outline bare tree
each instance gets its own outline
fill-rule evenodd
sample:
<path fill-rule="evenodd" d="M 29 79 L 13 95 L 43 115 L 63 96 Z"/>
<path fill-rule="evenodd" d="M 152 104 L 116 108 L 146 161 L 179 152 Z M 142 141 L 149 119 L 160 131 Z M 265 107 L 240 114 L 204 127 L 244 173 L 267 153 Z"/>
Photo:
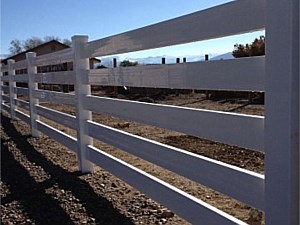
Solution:
<path fill-rule="evenodd" d="M 15 39 L 10 42 L 10 48 L 9 46 L 10 55 L 14 55 L 33 48 L 38 46 L 44 43 L 54 40 L 61 42 L 61 40 L 59 37 L 55 36 L 46 36 L 42 39 L 37 37 L 33 37 L 29 38 L 24 41 L 20 41 L 19 39 Z M 63 41 L 62 43 L 66 45 L 71 46 L 72 42 L 68 39 L 63 39 Z"/>
<path fill-rule="evenodd" d="M 44 42 L 48 42 L 54 40 L 55 40 L 60 42 L 61 40 L 59 37 L 55 36 L 45 36 L 44 38 Z"/>
<path fill-rule="evenodd" d="M 68 39 L 63 39 L 63 42 L 62 43 L 66 45 L 71 46 L 72 45 L 72 41 Z"/>
<path fill-rule="evenodd" d="M 22 45 L 20 40 L 16 39 L 15 39 L 11 41 L 10 44 L 9 50 L 11 55 L 14 55 L 22 52 L 23 50 Z"/>
<path fill-rule="evenodd" d="M 25 51 L 33 48 L 38 46 L 39 45 L 43 44 L 45 42 L 40 38 L 36 37 L 32 37 L 28 39 L 23 42 L 23 47 Z"/>

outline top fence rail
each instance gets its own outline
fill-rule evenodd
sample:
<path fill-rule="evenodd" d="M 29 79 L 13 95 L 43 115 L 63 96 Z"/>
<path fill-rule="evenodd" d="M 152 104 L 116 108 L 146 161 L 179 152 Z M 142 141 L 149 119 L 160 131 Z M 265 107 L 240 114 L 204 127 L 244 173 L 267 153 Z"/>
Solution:
<path fill-rule="evenodd" d="M 163 22 L 113 36 L 93 41 L 88 43 L 84 51 L 84 57 L 93 57 L 130 52 L 187 43 L 211 39 L 260 30 L 265 29 L 265 0 L 244 0 L 242 1 L 236 1 L 225 4 L 177 18 Z"/>

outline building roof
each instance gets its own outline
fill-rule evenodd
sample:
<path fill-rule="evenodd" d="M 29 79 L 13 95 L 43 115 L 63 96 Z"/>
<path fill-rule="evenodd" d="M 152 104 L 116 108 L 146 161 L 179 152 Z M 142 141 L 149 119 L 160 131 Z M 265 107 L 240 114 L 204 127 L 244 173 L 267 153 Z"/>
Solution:
<path fill-rule="evenodd" d="M 50 54 L 48 53 L 41 53 L 40 54 L 39 49 L 41 49 L 48 45 L 54 45 L 52 44 L 58 45 L 62 48 L 60 50 L 63 49 L 70 48 L 70 46 L 64 44 L 56 40 L 52 40 L 48 42 L 46 42 L 44 43 L 35 47 L 17 54 L 9 57 L 5 59 L 1 60 L 1 63 L 6 64 L 9 59 L 16 59 L 23 56 L 21 55 L 24 55 L 24 60 L 26 57 L 26 53 L 31 52 L 37 52 L 37 55 Z M 95 63 L 99 63 L 102 61 L 96 58 L 91 58 Z M 59 50 L 55 50 L 58 51 L 60 51 Z"/>
<path fill-rule="evenodd" d="M 70 46 L 64 44 L 56 40 L 52 40 L 48 42 L 46 42 L 35 47 L 28 50 L 22 52 L 15 55 L 13 55 L 5 59 L 1 60 L 1 63 L 7 64 L 7 62 L 9 59 L 13 59 L 17 58 L 22 55 L 24 55 L 29 52 L 35 52 L 44 47 L 48 45 L 52 45 L 54 44 L 59 45 L 63 48 L 70 48 Z M 39 55 L 38 52 L 37 55 Z"/>

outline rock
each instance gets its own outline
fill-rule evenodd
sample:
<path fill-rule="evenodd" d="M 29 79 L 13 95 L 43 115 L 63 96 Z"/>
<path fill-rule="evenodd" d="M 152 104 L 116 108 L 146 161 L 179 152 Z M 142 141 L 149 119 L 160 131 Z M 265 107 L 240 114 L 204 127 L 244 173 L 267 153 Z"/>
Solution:
<path fill-rule="evenodd" d="M 130 127 L 130 123 L 128 122 L 124 122 L 126 123 L 118 123 L 112 126 L 115 128 L 121 128 L 119 129 L 125 128 L 129 128 Z"/>
<path fill-rule="evenodd" d="M 159 218 L 170 218 L 174 216 L 174 213 L 170 211 L 163 211 L 159 216 Z"/>
<path fill-rule="evenodd" d="M 245 221 L 249 224 L 257 225 L 261 225 L 263 220 L 264 220 L 263 217 L 263 213 L 257 209 L 253 208 L 250 208 L 249 213 L 249 217 L 247 221 Z"/>
<path fill-rule="evenodd" d="M 163 224 L 165 224 L 167 221 L 167 219 L 163 218 L 159 221 Z"/>
<path fill-rule="evenodd" d="M 155 102 L 152 98 L 148 97 L 141 97 L 135 100 L 137 100 L 137 101 L 149 103 L 155 103 Z"/>

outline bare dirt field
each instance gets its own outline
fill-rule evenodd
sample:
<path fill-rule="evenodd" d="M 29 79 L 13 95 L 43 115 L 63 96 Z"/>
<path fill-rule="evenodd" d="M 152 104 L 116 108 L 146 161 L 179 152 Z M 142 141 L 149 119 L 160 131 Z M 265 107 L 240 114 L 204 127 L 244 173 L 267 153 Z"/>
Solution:
<path fill-rule="evenodd" d="M 97 166 L 94 174 L 81 174 L 77 168 L 77 162 L 75 154 L 45 135 L 38 138 L 31 138 L 29 126 L 21 121 L 11 121 L 6 113 L 1 113 L 1 224 L 9 224 L 101 224 L 105 225 L 136 224 L 178 224 L 182 225 L 190 224 L 169 210 L 107 172 Z M 93 114 L 94 121 L 141 136 L 237 166 L 259 173 L 264 173 L 264 155 L 260 152 L 210 141 L 163 129 L 120 119 L 105 115 Z M 263 224 L 263 214 L 249 206 L 235 200 L 159 167 L 96 140 L 95 146 L 161 179 L 250 224 L 256 225 Z M 249 104 L 247 100 L 241 99 L 235 99 L 214 101 L 206 99 L 204 94 L 189 94 L 169 95 L 162 99 L 140 99 L 162 104 L 166 104 L 247 114 L 264 115 L 264 106 L 260 104 Z M 67 113 L 74 114 L 74 108 L 60 105 L 44 104 L 50 107 Z M 53 126 L 71 135 L 75 136 L 77 132 L 41 118 Z"/>

